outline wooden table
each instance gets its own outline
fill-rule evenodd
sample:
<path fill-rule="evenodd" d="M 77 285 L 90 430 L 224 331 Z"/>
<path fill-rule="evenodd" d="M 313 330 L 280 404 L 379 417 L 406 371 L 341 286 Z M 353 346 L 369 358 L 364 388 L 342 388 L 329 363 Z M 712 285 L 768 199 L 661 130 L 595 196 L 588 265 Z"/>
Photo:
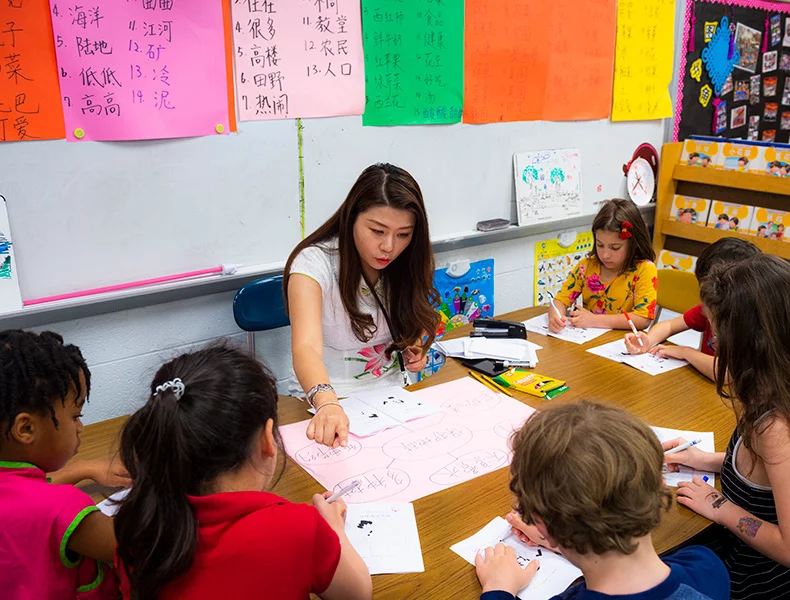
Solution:
<path fill-rule="evenodd" d="M 654 425 L 678 429 L 714 432 L 717 452 L 725 449 L 735 424 L 734 414 L 716 394 L 714 385 L 690 366 L 654 377 L 627 366 L 587 353 L 586 349 L 617 339 L 625 332 L 612 331 L 582 346 L 552 338 L 530 334 L 530 339 L 542 346 L 537 372 L 566 380 L 571 389 L 550 402 L 521 394 L 518 398 L 536 409 L 549 404 L 572 402 L 582 399 L 609 402 L 623 407 Z M 449 550 L 451 545 L 475 533 L 497 515 L 505 515 L 511 508 L 511 497 L 508 489 L 509 471 L 505 468 L 415 501 L 414 504 L 426 571 L 420 574 L 374 576 L 374 597 L 378 599 L 445 598 L 477 600 L 480 590 L 473 567 Z M 709 522 L 675 503 L 654 535 L 655 548 L 660 552 L 670 549 L 703 529 Z M 118 432 L 126 418 L 122 417 L 85 427 L 80 453 L 75 460 L 105 456 L 116 448 Z M 309 502 L 312 494 L 323 491 L 323 487 L 289 458 L 285 474 L 272 491 L 294 502 Z M 303 402 L 290 397 L 281 397 L 279 408 L 282 425 L 308 418 Z M 416 389 L 450 381 L 466 375 L 467 371 L 455 360 L 450 359 L 444 367 L 427 381 L 412 387 Z M 503 319 L 521 321 L 543 312 L 546 308 L 530 308 L 503 315 Z M 469 326 L 452 332 L 447 338 L 468 335 Z M 87 490 L 98 498 L 102 492 L 94 487 Z"/>

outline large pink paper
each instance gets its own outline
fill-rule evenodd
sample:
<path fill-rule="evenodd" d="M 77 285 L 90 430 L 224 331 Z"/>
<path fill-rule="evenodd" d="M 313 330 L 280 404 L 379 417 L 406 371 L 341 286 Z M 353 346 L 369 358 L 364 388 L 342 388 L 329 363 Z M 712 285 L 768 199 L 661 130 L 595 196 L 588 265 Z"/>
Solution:
<path fill-rule="evenodd" d="M 254 120 L 363 114 L 365 105 L 364 70 L 362 46 L 360 0 L 233 0 L 232 9 L 236 82 L 240 120 Z"/>
<path fill-rule="evenodd" d="M 222 7 L 221 1 L 169 0 L 94 0 L 89 3 L 67 3 L 57 0 L 50 0 L 51 11 L 67 136 L 67 140 L 126 140 L 213 135 L 229 132 L 228 98 Z"/>
<path fill-rule="evenodd" d="M 309 441 L 305 434 L 308 420 L 280 428 L 287 453 L 328 490 L 337 491 L 355 479 L 361 480 L 361 485 L 344 497 L 347 503 L 375 502 L 380 500 L 409 502 L 475 478 L 508 465 L 512 454 L 509 447 L 509 438 L 535 410 L 503 394 L 497 393 L 468 377 L 417 392 L 421 399 L 441 407 L 444 413 L 416 420 L 367 438 L 350 437 L 347 448 L 332 449 Z"/>

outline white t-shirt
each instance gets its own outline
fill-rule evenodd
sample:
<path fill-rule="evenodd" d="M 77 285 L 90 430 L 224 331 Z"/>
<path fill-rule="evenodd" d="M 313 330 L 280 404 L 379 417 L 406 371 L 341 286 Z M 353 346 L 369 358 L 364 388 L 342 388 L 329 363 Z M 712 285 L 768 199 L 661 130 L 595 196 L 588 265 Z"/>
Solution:
<path fill-rule="evenodd" d="M 359 309 L 372 316 L 377 328 L 373 338 L 366 342 L 360 341 L 355 335 L 341 298 L 339 284 L 339 262 L 338 241 L 336 239 L 322 245 L 305 248 L 295 258 L 291 266 L 290 274 L 301 274 L 309 277 L 318 283 L 322 291 L 322 314 L 323 360 L 328 372 L 330 382 L 339 397 L 346 397 L 363 389 L 398 385 L 399 368 L 394 354 L 388 362 L 384 352 L 392 342 L 390 330 L 376 300 L 364 282 L 360 282 Z M 292 368 L 289 383 L 289 394 L 302 397 L 304 393 Z M 382 302 L 381 278 L 375 288 Z"/>

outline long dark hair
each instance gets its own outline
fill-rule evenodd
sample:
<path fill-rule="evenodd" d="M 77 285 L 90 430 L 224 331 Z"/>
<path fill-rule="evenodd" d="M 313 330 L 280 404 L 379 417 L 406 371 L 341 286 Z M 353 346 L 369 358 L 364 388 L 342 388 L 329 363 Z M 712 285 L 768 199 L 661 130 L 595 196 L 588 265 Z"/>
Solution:
<path fill-rule="evenodd" d="M 415 218 L 413 237 L 400 256 L 382 271 L 384 296 L 381 300 L 389 314 L 395 346 L 401 348 L 414 343 L 420 344 L 424 333 L 429 337 L 424 347 L 431 346 L 435 337 L 439 318 L 434 307 L 438 305 L 439 295 L 433 286 L 434 264 L 426 212 L 420 187 L 407 171 L 390 164 L 376 164 L 365 169 L 352 187 L 346 199 L 334 215 L 297 246 L 290 255 L 284 270 L 283 287 L 287 307 L 289 275 L 293 260 L 305 248 L 326 242 L 334 238 L 339 238 L 339 284 L 341 298 L 356 337 L 363 342 L 371 339 L 376 334 L 376 326 L 371 316 L 361 310 L 358 303 L 359 287 L 363 279 L 362 264 L 354 241 L 353 226 L 360 214 L 376 206 L 386 206 L 411 212 Z"/>
<path fill-rule="evenodd" d="M 198 524 L 187 495 L 206 494 L 206 486 L 220 474 L 237 469 L 249 459 L 254 441 L 268 420 L 274 419 L 274 434 L 279 446 L 280 440 L 277 425 L 277 393 L 275 379 L 267 369 L 247 354 L 224 345 L 214 345 L 199 351 L 180 356 L 162 366 L 154 377 L 146 405 L 131 416 L 122 431 L 120 454 L 133 482 L 130 492 L 122 503 L 115 519 L 115 528 L 118 546 L 117 552 L 129 582 L 132 600 L 153 600 L 164 586 L 189 570 L 193 562 L 197 544 Z M 178 378 L 184 385 L 184 394 L 179 400 L 173 388 L 156 393 L 156 387 Z"/>
<path fill-rule="evenodd" d="M 621 199 L 612 199 L 605 202 L 594 219 L 592 226 L 593 235 L 599 230 L 622 233 L 624 222 L 630 223 L 632 227 L 628 230 L 631 234 L 629 248 L 622 272 L 636 268 L 638 262 L 644 260 L 655 261 L 655 253 L 652 247 L 648 229 L 637 206 L 631 200 Z M 597 246 L 595 243 L 590 255 L 600 262 L 597 253 Z"/>
<path fill-rule="evenodd" d="M 790 424 L 790 389 L 787 384 L 787 376 L 790 371 L 790 296 L 790 262 L 772 255 L 761 254 L 732 265 L 716 264 L 701 282 L 700 298 L 709 313 L 717 340 L 717 353 L 715 368 L 717 392 L 724 398 L 736 400 L 739 433 L 743 436 L 745 446 L 753 452 L 754 435 L 762 432 L 757 420 L 769 412 Z"/>

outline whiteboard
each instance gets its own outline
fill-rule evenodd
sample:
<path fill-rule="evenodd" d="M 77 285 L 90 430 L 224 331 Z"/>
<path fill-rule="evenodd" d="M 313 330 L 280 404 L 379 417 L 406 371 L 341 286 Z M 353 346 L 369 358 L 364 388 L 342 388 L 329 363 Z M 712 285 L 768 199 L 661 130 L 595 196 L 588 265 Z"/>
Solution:
<path fill-rule="evenodd" d="M 525 122 L 470 125 L 387 127 L 362 127 L 358 116 L 304 121 L 304 149 L 306 192 L 306 226 L 308 231 L 314 230 L 339 206 L 359 173 L 368 165 L 377 162 L 391 162 L 408 170 L 420 184 L 426 202 L 432 238 L 441 239 L 473 230 L 478 221 L 493 218 L 507 218 L 516 221 L 513 163 L 514 152 L 577 147 L 581 152 L 584 214 L 595 214 L 601 201 L 625 195 L 625 179 L 621 166 L 631 159 L 634 150 L 643 142 L 652 143 L 659 151 L 664 138 L 664 121 L 613 123 L 606 121 L 578 122 Z"/>
<path fill-rule="evenodd" d="M 203 138 L 113 143 L 50 141 L 0 144 L 0 192 L 6 199 L 15 246 L 22 297 L 28 299 L 231 263 L 248 266 L 283 263 L 300 238 L 299 150 L 295 120 L 240 123 L 238 134 Z M 479 220 L 501 217 L 515 220 L 513 157 L 514 152 L 570 147 L 581 149 L 584 214 L 595 214 L 598 201 L 625 194 L 622 166 L 640 143 L 649 142 L 660 148 L 664 135 L 664 122 L 529 122 L 482 125 L 363 127 L 358 117 L 303 120 L 306 232 L 312 231 L 337 209 L 360 172 L 371 163 L 389 161 L 411 171 L 423 189 L 434 241 L 471 232 Z"/>

